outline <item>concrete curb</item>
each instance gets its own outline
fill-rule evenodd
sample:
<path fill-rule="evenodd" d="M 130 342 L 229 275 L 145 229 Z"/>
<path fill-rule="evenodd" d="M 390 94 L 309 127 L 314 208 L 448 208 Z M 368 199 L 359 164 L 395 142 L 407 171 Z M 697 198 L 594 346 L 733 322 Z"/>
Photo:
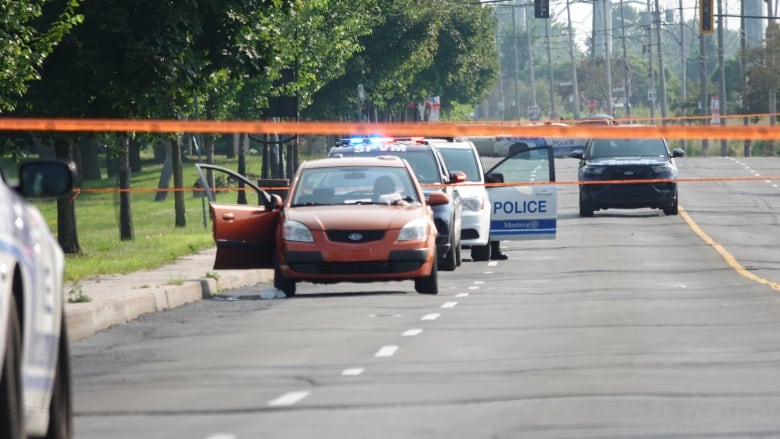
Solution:
<path fill-rule="evenodd" d="M 222 270 L 209 272 L 204 269 L 213 263 L 214 253 L 213 249 L 180 259 L 156 270 L 145 271 L 115 276 L 103 276 L 74 284 L 66 285 L 66 293 L 76 294 L 88 298 L 89 302 L 66 303 L 65 315 L 69 339 L 73 341 L 84 339 L 112 326 L 118 324 L 126 323 L 144 314 L 166 310 L 213 296 L 223 290 L 271 282 L 273 278 L 273 270 Z"/>

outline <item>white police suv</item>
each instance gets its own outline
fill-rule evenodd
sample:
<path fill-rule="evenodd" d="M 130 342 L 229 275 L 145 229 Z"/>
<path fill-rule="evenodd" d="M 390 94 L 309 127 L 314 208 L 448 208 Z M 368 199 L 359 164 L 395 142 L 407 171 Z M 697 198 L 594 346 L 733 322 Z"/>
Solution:
<path fill-rule="evenodd" d="M 0 180 L 0 438 L 17 439 L 40 437 L 51 439 L 68 439 L 72 433 L 72 415 L 68 341 L 64 313 L 64 255 L 40 211 L 24 198 L 58 198 L 72 194 L 75 183 L 75 171 L 69 164 L 57 161 L 34 161 L 21 164 L 18 174 L 18 184 L 10 184 L 4 174 Z"/>

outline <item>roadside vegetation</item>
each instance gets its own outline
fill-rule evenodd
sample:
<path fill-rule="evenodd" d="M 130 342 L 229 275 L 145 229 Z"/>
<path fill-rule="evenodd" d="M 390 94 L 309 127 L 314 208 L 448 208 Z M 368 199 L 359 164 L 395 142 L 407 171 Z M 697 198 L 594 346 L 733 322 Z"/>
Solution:
<path fill-rule="evenodd" d="M 132 191 L 130 195 L 134 219 L 135 240 L 121 240 L 119 228 L 119 200 L 115 178 L 111 177 L 84 182 L 81 193 L 74 200 L 82 254 L 66 254 L 65 281 L 73 283 L 100 275 L 125 273 L 158 267 L 185 255 L 209 248 L 214 246 L 211 231 L 211 222 L 208 216 L 208 205 L 204 198 L 197 197 L 192 189 L 197 179 L 194 158 L 184 158 L 183 169 L 185 185 L 186 226 L 174 227 L 174 193 L 170 191 L 164 201 L 155 201 L 156 191 L 163 165 L 155 162 L 152 157 L 144 154 L 142 170 L 132 175 Z M 40 200 L 37 204 L 53 232 L 57 233 L 57 202 Z M 255 155 L 246 157 L 248 172 L 256 173 L 260 166 L 261 158 Z M 233 169 L 237 169 L 237 160 L 216 156 L 215 164 Z M 3 160 L 3 169 L 10 170 L 14 165 L 7 160 Z M 211 266 L 203 267 L 204 274 L 210 271 Z"/>

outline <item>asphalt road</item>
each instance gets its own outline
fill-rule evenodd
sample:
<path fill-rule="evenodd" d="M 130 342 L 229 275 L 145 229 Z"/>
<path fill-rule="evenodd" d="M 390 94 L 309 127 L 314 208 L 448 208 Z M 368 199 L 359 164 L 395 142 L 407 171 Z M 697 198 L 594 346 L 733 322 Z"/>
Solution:
<path fill-rule="evenodd" d="M 682 215 L 668 217 L 654 210 L 608 210 L 589 218 L 578 217 L 576 185 L 560 185 L 557 240 L 505 243 L 510 260 L 490 263 L 466 261 L 455 272 L 441 272 L 439 296 L 416 295 L 412 282 L 371 284 L 299 285 L 299 295 L 293 299 L 260 300 L 260 293 L 272 288 L 265 284 L 225 292 L 219 297 L 148 315 L 72 344 L 76 439 L 163 438 L 167 439 L 332 438 L 622 438 L 780 437 L 780 200 L 779 180 L 688 182 L 680 188 Z M 780 159 L 680 159 L 681 177 L 780 176 Z M 560 160 L 558 180 L 575 180 L 575 160 Z"/>

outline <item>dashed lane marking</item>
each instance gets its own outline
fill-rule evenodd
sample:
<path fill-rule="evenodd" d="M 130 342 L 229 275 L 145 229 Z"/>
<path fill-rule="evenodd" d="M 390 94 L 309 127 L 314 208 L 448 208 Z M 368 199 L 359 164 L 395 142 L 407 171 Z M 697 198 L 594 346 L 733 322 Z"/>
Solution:
<path fill-rule="evenodd" d="M 424 331 L 422 329 L 414 328 L 416 329 L 411 329 L 407 330 L 402 333 L 402 336 L 407 337 L 409 337 L 416 336 L 422 333 Z"/>
<path fill-rule="evenodd" d="M 399 347 L 400 346 L 394 345 L 388 345 L 382 347 L 376 352 L 375 357 L 390 357 L 394 355 L 397 351 Z"/>
<path fill-rule="evenodd" d="M 311 392 L 309 391 L 292 391 L 284 394 L 268 402 L 268 407 L 281 407 L 292 406 L 309 396 Z"/>

